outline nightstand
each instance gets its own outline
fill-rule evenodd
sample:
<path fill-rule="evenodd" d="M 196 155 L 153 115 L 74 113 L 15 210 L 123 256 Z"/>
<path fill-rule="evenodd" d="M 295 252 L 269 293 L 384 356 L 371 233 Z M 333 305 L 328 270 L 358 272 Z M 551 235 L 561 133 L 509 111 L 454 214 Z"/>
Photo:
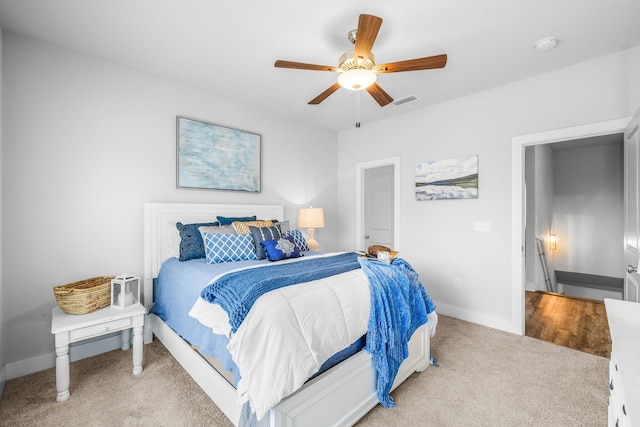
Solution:
<path fill-rule="evenodd" d="M 56 358 L 56 376 L 57 402 L 63 402 L 69 398 L 70 371 L 69 364 L 69 344 L 122 330 L 123 345 L 121 350 L 128 350 L 130 341 L 130 332 L 133 327 L 133 375 L 142 373 L 143 347 L 142 333 L 146 308 L 139 303 L 123 309 L 108 307 L 84 315 L 72 315 L 62 312 L 58 306 L 54 307 L 52 311 L 52 320 L 51 331 L 55 336 Z"/>

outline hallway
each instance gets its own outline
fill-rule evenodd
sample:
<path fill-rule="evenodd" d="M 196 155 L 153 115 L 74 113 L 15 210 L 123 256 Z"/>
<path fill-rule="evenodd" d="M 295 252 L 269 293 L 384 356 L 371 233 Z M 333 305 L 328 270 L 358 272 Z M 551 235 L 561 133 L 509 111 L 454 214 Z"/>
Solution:
<path fill-rule="evenodd" d="M 527 291 L 525 297 L 525 308 L 526 312 L 525 325 L 525 335 L 534 338 L 607 358 L 610 357 L 611 343 L 607 318 L 604 303 L 601 301 L 539 291 L 533 292 Z"/>

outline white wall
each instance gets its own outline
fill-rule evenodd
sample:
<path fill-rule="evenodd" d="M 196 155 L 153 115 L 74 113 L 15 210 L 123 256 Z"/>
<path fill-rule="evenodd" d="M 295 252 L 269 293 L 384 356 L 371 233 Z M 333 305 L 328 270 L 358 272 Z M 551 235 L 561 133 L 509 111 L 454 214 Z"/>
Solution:
<path fill-rule="evenodd" d="M 0 172 L 0 395 L 1 397 L 4 387 L 6 378 L 4 357 L 3 354 L 4 342 L 3 338 L 4 334 L 4 324 L 3 320 L 4 308 L 4 297 L 3 250 L 4 245 L 3 232 L 3 199 L 2 195 L 3 181 L 3 174 Z M 3 162 L 3 148 L 2 103 L 3 83 L 2 74 L 2 30 L 0 27 L 0 166 Z"/>
<path fill-rule="evenodd" d="M 523 292 L 522 285 L 511 281 L 511 240 L 520 238 L 511 234 L 511 137 L 631 116 L 640 104 L 640 49 L 636 48 L 479 93 L 375 123 L 368 123 L 364 116 L 361 128 L 342 131 L 338 136 L 338 183 L 340 211 L 340 236 L 345 247 L 353 247 L 355 223 L 355 163 L 396 156 L 401 156 L 401 254 L 416 268 L 440 312 L 501 329 L 512 331 L 520 331 L 522 319 L 515 319 L 512 294 Z M 414 201 L 414 164 L 424 161 L 449 158 L 469 154 L 479 154 L 479 198 L 474 200 Z M 491 232 L 474 232 L 475 220 L 491 221 Z M 462 277 L 462 289 L 453 287 L 453 277 Z M 402 108 L 391 105 L 384 108 Z"/>
<path fill-rule="evenodd" d="M 143 274 L 143 202 L 188 202 L 284 204 L 286 217 L 297 223 L 297 208 L 311 204 L 324 208 L 327 227 L 315 233 L 326 249 L 332 250 L 337 239 L 336 134 L 261 112 L 202 91 L 5 32 L 3 40 L 3 146 L 2 171 L 4 179 L 4 273 L 3 360 L 15 368 L 9 372 L 22 373 L 18 364 L 28 359 L 49 361 L 54 349 L 54 342 L 50 330 L 50 312 L 55 303 L 51 287 L 98 275 L 128 272 Z M 176 114 L 262 134 L 262 193 L 176 189 Z"/>
<path fill-rule="evenodd" d="M 622 278 L 624 262 L 622 242 L 624 238 L 623 231 L 624 216 L 623 203 L 623 157 L 621 144 L 607 144 L 593 147 L 577 148 L 554 151 L 554 226 L 558 239 L 558 249 L 555 253 L 556 270 Z"/>

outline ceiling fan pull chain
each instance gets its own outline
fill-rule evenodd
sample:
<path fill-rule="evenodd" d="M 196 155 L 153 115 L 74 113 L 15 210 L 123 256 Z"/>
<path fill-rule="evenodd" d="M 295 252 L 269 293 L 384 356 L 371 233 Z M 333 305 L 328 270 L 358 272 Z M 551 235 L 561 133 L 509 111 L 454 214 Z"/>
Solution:
<path fill-rule="evenodd" d="M 355 126 L 356 128 L 360 128 L 360 91 L 355 91 L 356 99 L 356 121 Z"/>

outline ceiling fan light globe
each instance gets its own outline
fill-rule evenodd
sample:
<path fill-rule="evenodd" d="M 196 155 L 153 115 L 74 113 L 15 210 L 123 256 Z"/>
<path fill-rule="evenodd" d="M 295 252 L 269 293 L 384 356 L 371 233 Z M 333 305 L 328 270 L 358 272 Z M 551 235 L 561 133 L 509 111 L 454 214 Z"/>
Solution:
<path fill-rule="evenodd" d="M 339 85 L 344 88 L 350 90 L 360 90 L 365 89 L 375 83 L 377 79 L 376 73 L 370 70 L 364 69 L 354 69 L 344 72 L 339 75 L 337 80 Z"/>

